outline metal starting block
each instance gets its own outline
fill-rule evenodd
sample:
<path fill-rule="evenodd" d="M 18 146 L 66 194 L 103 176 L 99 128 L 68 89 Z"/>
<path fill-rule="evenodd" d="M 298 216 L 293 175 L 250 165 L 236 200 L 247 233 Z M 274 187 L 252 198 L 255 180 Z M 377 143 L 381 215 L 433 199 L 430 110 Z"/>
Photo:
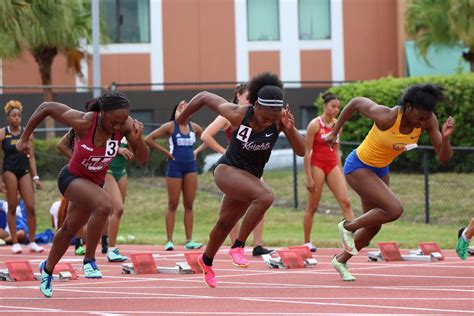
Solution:
<path fill-rule="evenodd" d="M 272 254 L 266 254 L 261 256 L 262 258 L 269 268 L 288 269 L 300 268 L 304 268 L 314 266 L 317 264 L 317 261 L 314 257 L 313 259 L 309 249 L 305 246 L 295 246 L 285 250 L 278 250 L 277 253 L 279 256 L 272 257 Z"/>
<path fill-rule="evenodd" d="M 14 261 L 10 262 L 5 262 L 7 269 L 0 269 L 0 281 L 32 281 L 41 279 L 41 273 L 34 273 L 29 262 L 27 261 Z M 55 268 L 53 272 L 53 280 L 62 281 L 75 280 L 79 278 L 76 272 L 71 263 L 58 263 Z"/>
<path fill-rule="evenodd" d="M 382 242 L 378 243 L 379 251 L 368 252 L 368 260 L 376 262 L 383 261 L 435 261 L 444 260 L 444 256 L 436 243 L 419 243 L 420 249 L 411 251 L 408 255 L 402 255 L 396 242 Z"/>
<path fill-rule="evenodd" d="M 158 273 L 177 274 L 193 274 L 195 273 L 187 262 L 177 262 L 175 266 L 173 267 L 157 267 L 157 271 Z"/>
<path fill-rule="evenodd" d="M 201 253 L 185 253 L 186 262 L 177 262 L 174 267 L 158 267 L 151 253 L 145 253 L 141 254 L 131 254 L 132 263 L 126 263 L 122 264 L 122 274 L 154 274 L 158 273 L 173 274 L 186 274 L 203 273 L 197 261 L 197 259 Z"/>

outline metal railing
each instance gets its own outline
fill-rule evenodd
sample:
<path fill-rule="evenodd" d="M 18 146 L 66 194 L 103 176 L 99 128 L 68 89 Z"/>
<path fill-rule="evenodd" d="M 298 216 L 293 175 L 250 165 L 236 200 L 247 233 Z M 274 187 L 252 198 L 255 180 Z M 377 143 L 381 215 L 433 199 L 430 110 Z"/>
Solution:
<path fill-rule="evenodd" d="M 108 89 L 113 90 L 118 90 L 123 87 L 125 88 L 130 87 L 157 87 L 175 86 L 179 87 L 194 86 L 234 86 L 238 84 L 243 83 L 238 81 L 206 81 L 202 82 L 170 82 L 152 83 L 148 82 L 128 83 L 113 82 Z M 282 81 L 284 85 L 294 85 L 317 86 L 326 87 L 348 83 L 357 82 L 353 80 L 343 80 L 339 81 L 321 80 L 292 81 L 290 80 L 288 81 Z"/>

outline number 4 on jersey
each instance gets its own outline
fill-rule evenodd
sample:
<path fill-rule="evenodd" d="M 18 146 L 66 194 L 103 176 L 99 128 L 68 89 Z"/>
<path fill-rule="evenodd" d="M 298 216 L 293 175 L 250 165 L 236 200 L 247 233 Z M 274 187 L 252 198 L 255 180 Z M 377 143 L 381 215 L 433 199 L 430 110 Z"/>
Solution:
<path fill-rule="evenodd" d="M 243 142 L 247 142 L 249 138 L 252 131 L 252 128 L 249 127 L 244 125 L 240 125 L 236 138 L 241 141 Z"/>

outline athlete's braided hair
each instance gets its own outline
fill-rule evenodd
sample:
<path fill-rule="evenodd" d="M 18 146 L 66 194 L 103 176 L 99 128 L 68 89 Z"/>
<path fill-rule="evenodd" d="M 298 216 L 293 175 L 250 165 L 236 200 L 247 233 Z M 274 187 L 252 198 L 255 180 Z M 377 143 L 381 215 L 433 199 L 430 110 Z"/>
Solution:
<path fill-rule="evenodd" d="M 440 85 L 433 84 L 427 83 L 429 84 L 419 84 L 413 85 L 407 88 L 403 94 L 401 98 L 401 104 L 404 108 L 408 102 L 412 107 L 432 112 L 438 103 L 443 100 L 443 89 Z"/>
<path fill-rule="evenodd" d="M 18 109 L 21 113 L 23 108 L 23 107 L 20 101 L 16 100 L 9 100 L 4 107 L 5 113 L 8 115 L 11 110 Z"/>
<path fill-rule="evenodd" d="M 130 107 L 130 103 L 128 97 L 124 93 L 116 91 L 109 91 L 111 92 L 106 92 L 101 96 L 99 97 L 98 101 L 100 109 L 100 110 L 107 111 L 120 109 L 124 108 L 128 108 Z M 91 111 L 95 111 L 95 107 L 94 110 L 91 109 Z"/>

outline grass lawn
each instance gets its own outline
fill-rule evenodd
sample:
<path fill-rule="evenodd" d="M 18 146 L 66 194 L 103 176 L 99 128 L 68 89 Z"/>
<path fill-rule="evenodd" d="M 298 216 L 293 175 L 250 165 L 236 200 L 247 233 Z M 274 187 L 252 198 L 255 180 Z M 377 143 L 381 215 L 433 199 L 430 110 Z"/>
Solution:
<path fill-rule="evenodd" d="M 385 225 L 373 241 L 372 247 L 379 241 L 398 241 L 403 248 L 415 248 L 418 242 L 435 241 L 443 248 L 454 248 L 459 221 L 448 221 L 443 224 L 423 224 L 424 214 L 423 197 L 417 189 L 423 181 L 422 175 L 394 175 L 391 180 L 394 190 L 405 204 L 407 213 L 401 220 Z M 119 235 L 135 235 L 135 243 L 164 245 L 166 237 L 164 220 L 167 206 L 165 178 L 159 177 L 129 179 L 129 190 L 126 201 L 125 211 L 121 224 Z M 300 209 L 296 210 L 292 207 L 293 203 L 292 174 L 288 171 L 266 172 L 264 179 L 274 190 L 276 199 L 273 207 L 266 213 L 264 231 L 264 240 L 267 246 L 285 246 L 303 244 L 303 212 L 305 205 L 305 193 L 303 173 L 299 173 L 299 191 Z M 217 218 L 221 196 L 209 172 L 199 176 L 199 190 L 194 207 L 194 240 L 207 242 L 209 233 Z M 321 212 L 316 215 L 313 230 L 313 242 L 320 247 L 336 247 L 339 241 L 336 225 L 340 220 L 340 214 L 331 194 L 326 190 L 323 194 L 320 208 Z M 467 197 L 463 198 L 467 191 L 453 198 L 453 193 L 443 193 L 446 186 L 446 180 L 433 177 L 433 181 L 440 182 L 441 193 L 433 193 L 432 196 L 440 195 L 441 201 L 435 201 L 436 208 L 443 208 L 445 213 L 435 218 L 460 218 L 465 225 L 473 214 L 465 211 L 470 207 Z M 50 227 L 49 207 L 60 196 L 55 181 L 44 181 L 45 189 L 37 192 L 37 208 L 39 231 Z M 174 237 L 175 244 L 182 244 L 185 240 L 182 218 L 183 214 L 182 206 L 178 209 Z M 467 183 L 474 183 L 474 175 L 468 175 L 469 179 L 461 179 L 458 174 L 456 179 L 465 185 L 464 190 L 472 190 Z M 356 195 L 351 191 L 351 198 L 357 213 L 360 206 Z M 253 243 L 250 236 L 248 244 Z"/>

